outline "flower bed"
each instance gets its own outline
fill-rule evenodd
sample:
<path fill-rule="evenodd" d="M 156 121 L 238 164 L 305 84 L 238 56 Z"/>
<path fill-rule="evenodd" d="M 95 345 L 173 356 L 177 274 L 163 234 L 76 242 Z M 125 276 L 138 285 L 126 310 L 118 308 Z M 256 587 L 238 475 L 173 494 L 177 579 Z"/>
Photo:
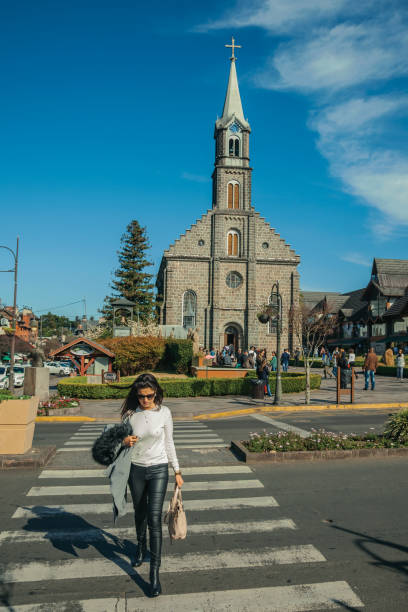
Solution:
<path fill-rule="evenodd" d="M 312 429 L 309 436 L 304 437 L 292 432 L 273 432 L 251 433 L 247 441 L 231 441 L 231 448 L 238 457 L 247 462 L 254 462 L 265 460 L 273 461 L 296 460 L 310 460 L 354 458 L 372 456 L 385 456 L 408 455 L 408 408 L 390 416 L 382 435 L 366 432 L 362 435 L 329 432 L 323 429 L 316 430 Z"/>
<path fill-rule="evenodd" d="M 317 430 L 312 430 L 311 435 L 303 439 L 299 434 L 291 432 L 268 432 L 265 430 L 261 433 L 251 433 L 249 440 L 241 442 L 250 452 L 265 453 L 300 451 L 347 450 L 365 448 L 387 448 L 408 447 L 408 441 L 396 441 L 384 435 L 371 434 L 367 433 L 362 435 L 328 432 L 323 429 Z"/>
<path fill-rule="evenodd" d="M 37 416 L 61 416 L 74 415 L 79 414 L 80 410 L 79 398 L 60 397 L 56 396 L 49 400 L 40 402 L 37 413 Z"/>

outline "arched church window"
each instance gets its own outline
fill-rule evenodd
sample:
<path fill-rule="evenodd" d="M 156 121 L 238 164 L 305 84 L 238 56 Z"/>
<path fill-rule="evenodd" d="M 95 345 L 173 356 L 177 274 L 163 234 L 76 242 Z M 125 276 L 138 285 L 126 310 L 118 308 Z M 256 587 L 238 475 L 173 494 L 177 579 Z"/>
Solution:
<path fill-rule="evenodd" d="M 236 230 L 230 230 L 227 235 L 227 252 L 228 256 L 235 256 L 235 257 L 239 256 L 240 239 L 239 232 Z"/>
<path fill-rule="evenodd" d="M 235 156 L 238 157 L 239 157 L 240 154 L 239 149 L 239 141 L 240 140 L 236 139 L 234 144 L 235 146 Z"/>
<path fill-rule="evenodd" d="M 228 208 L 233 209 L 238 209 L 239 207 L 239 184 L 235 181 L 228 183 Z"/>
<path fill-rule="evenodd" d="M 196 304 L 197 300 L 195 292 L 191 290 L 186 290 L 183 296 L 183 300 L 182 319 L 184 328 L 194 328 L 196 325 Z"/>
<path fill-rule="evenodd" d="M 239 157 L 240 153 L 240 142 L 238 137 L 233 137 L 229 138 L 229 156 L 234 156 Z"/>

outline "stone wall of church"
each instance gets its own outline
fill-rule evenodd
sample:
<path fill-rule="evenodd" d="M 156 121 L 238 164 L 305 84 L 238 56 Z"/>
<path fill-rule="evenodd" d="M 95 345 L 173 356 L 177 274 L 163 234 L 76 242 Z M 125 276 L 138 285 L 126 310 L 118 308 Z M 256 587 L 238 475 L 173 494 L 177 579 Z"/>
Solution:
<path fill-rule="evenodd" d="M 210 262 L 185 259 L 184 260 L 174 259 L 168 259 L 166 272 L 167 282 L 165 308 L 165 324 L 170 325 L 183 325 L 182 314 L 183 294 L 188 290 L 192 290 L 196 293 L 197 299 L 197 311 L 196 324 L 202 331 L 204 328 L 204 311 L 208 304 L 208 291 L 210 272 Z"/>
<path fill-rule="evenodd" d="M 183 234 L 174 242 L 164 254 L 164 256 L 171 254 L 172 256 L 201 257 L 209 257 L 211 252 L 211 223 L 207 212 L 199 219 Z M 205 241 L 202 245 L 200 241 Z"/>
<path fill-rule="evenodd" d="M 216 175 L 215 188 L 215 196 L 218 207 L 218 209 L 227 209 L 227 205 L 228 201 L 227 196 L 227 185 L 232 180 L 236 180 L 240 185 L 240 207 L 244 210 L 249 210 L 251 205 L 251 170 L 247 169 L 218 167 L 215 170 Z"/>

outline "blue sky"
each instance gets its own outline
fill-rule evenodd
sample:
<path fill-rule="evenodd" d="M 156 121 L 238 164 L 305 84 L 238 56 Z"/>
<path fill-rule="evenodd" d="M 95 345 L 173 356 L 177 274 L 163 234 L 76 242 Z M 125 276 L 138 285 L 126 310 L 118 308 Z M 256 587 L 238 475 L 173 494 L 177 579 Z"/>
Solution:
<path fill-rule="evenodd" d="M 207 2 L 74 1 L 17 1 L 0 6 L 0 47 L 2 70 L 0 169 L 0 243 L 13 247 L 17 234 L 21 238 L 18 306 L 31 305 L 36 312 L 86 298 L 88 314 L 96 314 L 107 292 L 121 235 L 133 217 L 147 227 L 155 273 L 163 251 L 211 206 L 211 176 L 214 159 L 213 129 L 216 116 L 221 114 L 228 76 L 230 51 L 224 47 L 234 35 L 239 45 L 237 68 L 244 111 L 251 124 L 251 161 L 253 168 L 253 205 L 301 256 L 301 288 L 344 292 L 367 284 L 372 257 L 407 258 L 408 196 L 408 10 L 405 0 L 274 0 Z M 8 304 L 12 299 L 12 275 L 0 274 L 0 298 Z M 82 314 L 81 304 L 53 310 L 66 315 Z M 0 269 L 10 265 L 5 251 L 0 250 Z"/>

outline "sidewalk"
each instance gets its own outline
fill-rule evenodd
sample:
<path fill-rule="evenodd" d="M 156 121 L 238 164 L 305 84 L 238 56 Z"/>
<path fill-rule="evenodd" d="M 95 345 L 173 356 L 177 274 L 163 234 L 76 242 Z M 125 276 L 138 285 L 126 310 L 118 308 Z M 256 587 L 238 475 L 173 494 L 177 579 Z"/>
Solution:
<path fill-rule="evenodd" d="M 263 401 L 244 396 L 189 397 L 185 398 L 165 398 L 165 404 L 171 409 L 174 419 L 179 420 L 209 416 L 210 419 L 216 416 L 233 416 L 258 411 L 265 407 L 265 411 L 278 411 L 292 408 L 318 410 L 336 408 L 336 381 L 322 379 L 321 389 L 311 391 L 311 406 L 306 406 L 304 392 L 298 393 L 284 394 L 283 399 L 279 406 L 273 406 L 273 398 L 267 398 Z M 394 408 L 403 407 L 395 404 L 405 404 L 408 408 L 408 378 L 400 382 L 395 379 L 386 377 L 377 377 L 375 391 L 364 391 L 364 378 L 360 375 L 356 382 L 355 399 L 352 409 L 361 409 L 362 405 L 365 409 L 390 407 L 385 405 L 394 404 Z M 81 415 L 103 421 L 118 421 L 123 400 L 81 400 Z M 347 404 L 347 395 L 341 397 L 343 403 Z"/>

